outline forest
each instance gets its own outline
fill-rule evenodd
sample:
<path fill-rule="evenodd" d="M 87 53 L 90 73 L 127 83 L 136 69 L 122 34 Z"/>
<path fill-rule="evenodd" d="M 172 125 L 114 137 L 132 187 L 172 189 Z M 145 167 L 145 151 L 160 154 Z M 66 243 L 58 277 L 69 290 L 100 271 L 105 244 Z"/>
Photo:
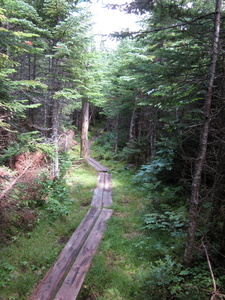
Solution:
<path fill-rule="evenodd" d="M 111 3 L 108 8 L 123 10 L 127 13 L 141 15 L 140 28 L 136 33 L 126 30 L 112 33 L 111 37 L 118 41 L 116 49 L 108 47 L 103 40 L 97 48 L 94 37 L 92 17 L 87 5 L 82 6 L 80 0 L 0 0 L 0 222 L 0 300 L 27 299 L 53 262 L 88 208 L 90 193 L 95 185 L 95 173 L 86 163 L 89 156 L 89 146 L 91 141 L 91 155 L 110 169 L 113 176 L 114 214 L 109 223 L 109 228 L 92 265 L 79 296 L 79 300 L 98 299 L 133 300 L 184 299 L 225 299 L 225 198 L 225 104 L 225 6 L 222 0 L 137 0 L 121 5 Z"/>

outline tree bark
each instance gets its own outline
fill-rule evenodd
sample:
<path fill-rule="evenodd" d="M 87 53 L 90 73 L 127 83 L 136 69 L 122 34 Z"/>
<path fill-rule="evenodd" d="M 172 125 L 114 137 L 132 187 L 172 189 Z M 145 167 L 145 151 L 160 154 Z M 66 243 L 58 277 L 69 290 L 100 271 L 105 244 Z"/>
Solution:
<path fill-rule="evenodd" d="M 188 232 L 187 237 L 185 251 L 183 260 L 186 265 L 190 264 L 192 260 L 195 238 L 196 229 L 197 225 L 197 219 L 199 203 L 200 186 L 201 182 L 201 177 L 206 156 L 210 123 L 211 111 L 211 105 L 213 93 L 213 86 L 215 75 L 216 69 L 216 65 L 218 54 L 218 48 L 220 28 L 221 6 L 221 0 L 216 0 L 215 12 L 214 29 L 214 36 L 212 44 L 211 59 L 208 80 L 207 93 L 206 91 L 204 113 L 205 117 L 202 130 L 202 134 L 200 140 L 200 145 L 199 154 L 196 163 L 192 181 L 192 186 L 190 203 Z"/>
<path fill-rule="evenodd" d="M 82 120 L 81 137 L 81 157 L 82 157 L 87 161 L 89 156 L 88 141 L 88 137 L 89 119 L 89 104 L 87 101 L 83 100 L 82 103 Z"/>
<path fill-rule="evenodd" d="M 59 142 L 58 144 L 59 136 L 59 116 L 58 111 L 59 111 L 58 107 L 58 103 L 57 100 L 53 99 L 53 103 L 52 122 L 52 132 L 54 144 L 55 149 L 54 168 L 54 176 L 56 180 L 57 178 L 58 180 L 60 171 L 59 168 Z"/>
<path fill-rule="evenodd" d="M 118 113 L 115 118 L 114 128 L 115 132 L 114 145 L 114 152 L 117 153 L 118 149 L 118 145 L 119 131 L 118 133 L 119 125 L 119 113 Z"/>
<path fill-rule="evenodd" d="M 149 143 L 147 158 L 148 161 L 152 161 L 154 159 L 156 148 L 156 135 L 157 121 L 158 119 L 156 115 L 155 109 L 151 108 L 151 110 L 149 113 L 149 125 L 147 137 L 148 137 Z"/>
<path fill-rule="evenodd" d="M 129 137 L 129 141 L 130 141 L 134 140 L 135 136 L 134 127 L 135 129 L 135 121 L 137 116 L 136 113 L 136 105 L 135 105 L 133 110 L 130 122 Z"/>

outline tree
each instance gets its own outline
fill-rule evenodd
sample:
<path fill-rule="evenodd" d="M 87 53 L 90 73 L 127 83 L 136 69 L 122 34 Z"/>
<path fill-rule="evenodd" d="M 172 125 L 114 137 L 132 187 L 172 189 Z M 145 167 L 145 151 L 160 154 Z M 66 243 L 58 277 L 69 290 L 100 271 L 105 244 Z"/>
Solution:
<path fill-rule="evenodd" d="M 74 109 L 81 109 L 82 98 L 89 98 L 87 90 L 94 89 L 87 86 L 88 82 L 87 78 L 92 76 L 84 75 L 83 71 L 90 62 L 90 54 L 88 50 L 91 46 L 92 42 L 92 37 L 90 31 L 89 13 L 77 7 L 74 1 L 57 0 L 39 1 L 31 1 L 27 2 L 7 0 L 5 6 L 8 15 L 13 23 L 14 29 L 20 30 L 20 36 L 24 38 L 23 51 L 10 54 L 17 63 L 16 72 L 12 75 L 13 84 L 17 86 L 16 94 L 23 99 L 27 99 L 29 104 L 39 108 L 32 110 L 28 110 L 26 116 L 26 125 L 29 131 L 33 129 L 38 130 L 48 143 L 52 143 L 55 150 L 55 157 L 54 172 L 57 178 L 59 176 L 58 159 L 58 140 L 64 126 L 72 126 L 73 122 L 71 115 Z M 94 82 L 89 81 L 89 86 Z"/>
<path fill-rule="evenodd" d="M 199 198 L 200 191 L 201 177 L 206 156 L 210 126 L 212 101 L 213 95 L 213 88 L 215 79 L 216 69 L 216 64 L 218 57 L 219 38 L 220 30 L 221 8 L 221 0 L 216 0 L 215 10 L 214 33 L 214 37 L 212 42 L 211 59 L 209 74 L 208 85 L 206 94 L 205 99 L 204 120 L 200 142 L 200 148 L 198 157 L 196 161 L 195 170 L 193 177 L 191 194 L 190 203 L 189 221 L 188 234 L 185 251 L 184 257 L 184 261 L 187 265 L 191 263 L 193 250 L 194 245 L 198 214 Z"/>
<path fill-rule="evenodd" d="M 13 81 L 12 79 L 18 67 L 15 57 L 24 53 L 28 54 L 32 47 L 29 43 L 33 44 L 29 40 L 37 37 L 37 34 L 28 30 L 23 32 L 21 29 L 22 24 L 26 24 L 27 27 L 32 27 L 37 29 L 32 21 L 36 19 L 36 13 L 34 9 L 24 1 L 16 2 L 18 1 L 4 1 L 3 5 L 1 18 L 2 26 L 0 30 L 1 38 L 0 47 L 1 51 L 0 58 L 0 75 L 1 93 L 0 97 L 1 111 L 1 126 L 2 130 L 1 132 L 3 137 L 6 136 L 2 140 L 2 148 L 5 148 L 12 138 L 12 132 L 18 129 L 19 125 L 17 123 L 19 119 L 23 118 L 26 111 L 36 107 L 36 104 L 31 104 L 26 97 L 21 97 L 19 90 L 27 89 L 31 86 L 39 90 L 40 90 L 46 87 L 39 81 L 19 80 Z M 26 14 L 27 16 L 27 20 L 23 19 Z M 19 5 L 22 9 L 17 9 Z M 18 13 L 15 15 L 15 10 Z"/>
<path fill-rule="evenodd" d="M 130 65 L 138 66 L 133 71 L 132 75 L 136 78 L 135 87 L 142 91 L 143 98 L 136 102 L 137 108 L 129 101 L 129 112 L 130 126 L 126 128 L 130 135 L 130 141 L 134 138 L 136 118 L 138 132 L 143 139 L 147 131 L 141 131 L 141 122 L 147 129 L 147 121 L 143 116 L 151 107 L 157 111 L 154 120 L 154 136 L 156 157 L 148 163 L 144 157 L 142 161 L 146 171 L 161 166 L 158 170 L 154 170 L 157 174 L 156 179 L 163 184 L 181 186 L 184 199 L 192 194 L 191 199 L 189 233 L 184 261 L 189 264 L 194 249 L 198 244 L 199 239 L 206 238 L 210 241 L 217 241 L 218 250 L 223 252 L 225 225 L 225 218 L 223 210 L 223 198 L 222 191 L 224 187 L 224 141 L 223 134 L 224 122 L 222 116 L 224 112 L 224 73 L 223 52 L 224 44 L 221 36 L 219 42 L 219 52 L 214 54 L 217 58 L 215 73 L 210 75 L 208 71 L 213 64 L 210 55 L 212 47 L 211 36 L 213 32 L 212 20 L 215 14 L 214 2 L 204 1 L 175 1 L 171 0 L 157 1 L 135 1 L 129 8 L 140 12 L 151 12 L 147 16 L 142 30 L 137 33 L 133 33 L 144 50 L 145 63 L 143 68 L 139 68 L 140 62 L 133 56 L 133 64 L 127 64 L 126 69 L 130 70 Z M 170 163 L 170 171 L 164 161 L 165 149 L 169 144 L 173 148 L 169 148 L 172 159 L 168 156 Z M 117 91 L 125 90 L 128 86 L 119 75 L 120 80 L 115 81 L 117 85 Z M 197 238 L 193 232 L 198 229 L 202 232 L 202 236 Z M 209 82 L 214 76 L 214 83 L 209 90 Z M 125 99 L 123 91 L 120 96 L 121 104 Z M 224 29 L 223 17 L 221 19 L 221 28 Z M 134 158 L 138 156 L 138 152 L 134 152 Z M 193 204 L 193 194 L 197 200 Z M 194 162 L 198 156 L 195 169 Z M 189 239 L 191 234 L 194 240 Z M 186 200 L 182 204 L 187 205 Z M 132 148 L 127 146 L 126 150 Z M 201 130 L 202 125 L 205 130 Z"/>
<path fill-rule="evenodd" d="M 83 99 L 82 104 L 82 120 L 81 137 L 81 155 L 84 159 L 86 161 L 88 160 L 89 154 L 88 136 L 89 120 L 89 103 Z"/>

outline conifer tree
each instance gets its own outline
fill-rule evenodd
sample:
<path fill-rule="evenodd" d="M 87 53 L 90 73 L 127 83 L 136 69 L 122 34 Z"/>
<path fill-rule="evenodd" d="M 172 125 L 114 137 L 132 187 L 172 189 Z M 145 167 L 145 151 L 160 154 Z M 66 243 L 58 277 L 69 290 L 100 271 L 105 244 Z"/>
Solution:
<path fill-rule="evenodd" d="M 89 14 L 82 9 L 76 7 L 75 1 L 56 0 L 36 1 L 19 1 L 7 0 L 4 3 L 8 19 L 5 23 L 9 28 L 4 28 L 5 42 L 3 38 L 1 43 L 5 44 L 5 51 L 10 51 L 10 56 L 16 63 L 15 71 L 11 77 L 11 81 L 13 85 L 17 89 L 16 94 L 24 101 L 28 101 L 31 107 L 39 107 L 34 110 L 27 110 L 26 121 L 28 130 L 34 129 L 39 131 L 42 136 L 54 142 L 56 150 L 56 159 L 58 156 L 58 140 L 60 132 L 64 125 L 71 126 L 73 122 L 71 115 L 74 109 L 81 109 L 81 104 L 83 100 L 95 98 L 96 88 L 95 76 L 91 76 L 92 68 L 87 67 L 92 59 L 91 49 L 92 39 L 90 32 Z M 58 176 L 57 158 L 55 174 Z M 14 35 L 14 40 L 10 37 Z"/>
<path fill-rule="evenodd" d="M 158 143 L 156 143 L 157 163 L 164 167 L 164 174 L 161 166 L 158 175 L 158 180 L 163 180 L 167 184 L 181 184 L 186 198 L 191 194 L 190 182 L 194 182 L 192 191 L 198 191 L 198 195 L 193 203 L 193 196 L 191 199 L 189 237 L 186 248 L 184 261 L 189 264 L 197 241 L 194 233 L 196 229 L 202 227 L 203 232 L 208 232 L 207 238 L 217 240 L 220 251 L 222 250 L 224 227 L 224 215 L 221 207 L 223 197 L 220 191 L 224 188 L 224 174 L 221 166 L 223 165 L 221 141 L 224 141 L 222 134 L 223 123 L 222 118 L 224 107 L 222 101 L 224 93 L 223 87 L 223 41 L 220 37 L 217 61 L 215 65 L 215 74 L 210 77 L 208 71 L 211 64 L 211 37 L 213 33 L 213 19 L 216 14 L 214 10 L 214 3 L 206 1 L 151 1 L 145 2 L 137 0 L 129 6 L 130 11 L 150 12 L 146 19 L 143 30 L 135 35 L 145 48 L 145 55 L 148 59 L 145 66 L 145 71 L 140 81 L 135 82 L 142 92 L 144 96 L 143 100 L 139 102 L 139 106 L 148 107 L 152 106 L 157 109 L 156 136 Z M 209 96 L 208 84 L 211 77 L 215 78 L 214 84 L 210 94 L 212 98 L 211 113 L 205 118 L 204 100 Z M 169 140 L 172 147 L 171 152 L 173 156 L 173 164 L 170 173 L 164 161 L 165 148 L 169 146 Z M 208 142 L 204 139 L 204 148 L 201 137 L 201 125 L 207 123 L 211 125 L 207 129 Z M 193 163 L 196 159 L 199 164 L 195 170 L 201 170 L 196 178 Z M 145 166 L 147 170 L 153 170 L 154 162 Z M 204 155 L 199 155 L 199 147 L 203 149 Z M 206 204 L 212 206 L 214 209 L 206 209 Z M 224 26 L 222 17 L 220 24 L 223 30 Z M 216 215 L 216 206 L 221 213 Z M 219 223 L 223 224 L 222 229 L 219 230 Z M 194 183 L 197 177 L 198 185 Z M 195 229 L 190 233 L 191 227 Z M 205 178 L 200 183 L 200 178 Z M 200 208 L 203 213 L 199 213 Z"/>

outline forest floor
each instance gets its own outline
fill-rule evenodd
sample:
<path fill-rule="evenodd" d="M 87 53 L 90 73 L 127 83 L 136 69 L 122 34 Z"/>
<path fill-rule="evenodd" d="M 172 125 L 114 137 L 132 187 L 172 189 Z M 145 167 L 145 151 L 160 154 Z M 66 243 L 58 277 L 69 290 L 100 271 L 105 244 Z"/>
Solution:
<path fill-rule="evenodd" d="M 80 223 L 90 207 L 93 192 L 96 186 L 97 177 L 97 173 L 92 167 L 85 164 L 78 158 L 78 149 L 75 153 L 71 153 L 73 161 L 73 165 L 69 168 L 65 177 L 66 181 L 65 186 L 67 190 L 67 197 L 60 206 L 61 213 L 57 212 L 58 207 L 54 208 L 48 216 L 47 212 L 40 210 L 38 220 L 34 230 L 25 233 L 21 232 L 14 236 L 11 242 L 6 245 L 1 243 L 1 262 L 2 268 L 0 274 L 0 300 L 12 299 L 27 299 L 35 286 L 40 280 L 55 260 L 59 253 L 65 245 L 72 233 Z M 106 234 L 97 254 L 94 259 L 92 266 L 78 297 L 78 299 L 116 299 L 134 299 L 132 290 L 136 289 L 137 281 L 134 277 L 135 272 L 134 269 L 139 265 L 136 255 L 138 242 L 143 234 L 139 230 L 141 226 L 139 222 L 140 221 L 139 210 L 142 209 L 141 199 L 134 192 L 131 188 L 131 172 L 126 170 L 120 163 L 111 161 L 108 167 L 112 168 L 113 178 L 113 198 L 115 201 L 112 206 L 114 213 Z M 116 280 L 120 287 L 117 287 Z"/>
<path fill-rule="evenodd" d="M 91 154 L 112 172 L 113 203 L 111 207 L 114 211 L 107 223 L 106 231 L 77 298 L 79 300 L 137 300 L 180 299 L 184 300 L 195 299 L 207 300 L 210 294 L 204 291 L 211 288 L 211 280 L 205 260 L 190 269 L 184 269 L 179 260 L 182 254 L 184 236 L 179 227 L 180 222 L 177 218 L 177 212 L 170 212 L 170 216 L 174 217 L 179 228 L 177 232 L 169 223 L 169 230 L 161 230 L 159 227 L 169 222 L 160 223 L 154 222 L 154 230 L 149 230 L 149 222 L 152 222 L 152 216 L 148 213 L 152 211 L 152 203 L 154 196 L 140 189 L 134 180 L 135 172 L 130 166 L 110 157 L 103 159 L 98 149 Z M 37 209 L 37 221 L 35 227 L 28 231 L 18 230 L 9 243 L 0 244 L 1 255 L 0 260 L 1 267 L 0 272 L 0 300 L 27 300 L 47 271 L 52 265 L 67 242 L 90 208 L 94 190 L 96 186 L 98 172 L 79 158 L 79 152 L 78 148 L 68 152 L 67 158 L 71 163 L 67 170 L 63 180 L 63 184 L 54 187 L 54 193 L 49 196 L 47 200 L 49 206 Z M 191 284 L 186 280 L 192 280 Z M 69 165 L 65 159 L 65 164 Z"/>

